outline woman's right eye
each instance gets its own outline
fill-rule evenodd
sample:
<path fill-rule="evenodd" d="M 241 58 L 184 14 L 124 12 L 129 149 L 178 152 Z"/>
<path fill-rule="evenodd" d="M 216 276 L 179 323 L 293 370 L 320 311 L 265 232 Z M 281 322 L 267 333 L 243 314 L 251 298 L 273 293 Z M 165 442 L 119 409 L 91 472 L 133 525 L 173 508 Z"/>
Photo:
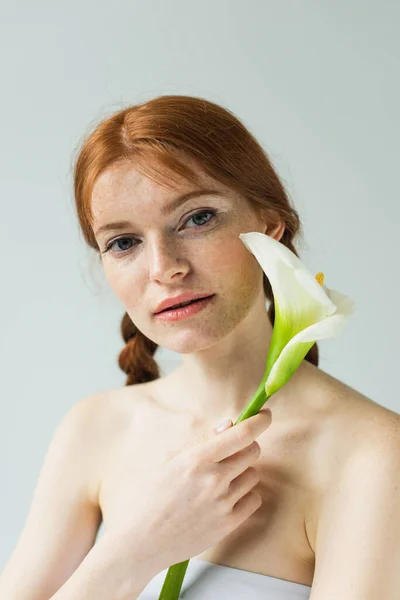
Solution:
<path fill-rule="evenodd" d="M 110 250 L 111 250 L 114 245 L 115 247 L 115 244 L 119 244 L 125 242 L 126 240 L 130 241 L 131 240 L 135 240 L 135 238 L 131 237 L 121 237 L 108 244 L 108 245 L 103 253 L 104 254 Z M 125 252 L 131 248 L 132 246 L 128 247 L 124 247 L 117 251 L 112 250 L 112 252 L 117 254 L 121 254 Z M 126 244 L 122 244 L 123 246 Z"/>

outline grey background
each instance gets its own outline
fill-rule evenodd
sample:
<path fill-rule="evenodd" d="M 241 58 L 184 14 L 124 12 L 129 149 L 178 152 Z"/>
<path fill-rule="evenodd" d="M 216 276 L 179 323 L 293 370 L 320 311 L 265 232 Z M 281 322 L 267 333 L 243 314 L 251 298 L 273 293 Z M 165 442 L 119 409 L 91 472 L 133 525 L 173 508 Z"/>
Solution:
<path fill-rule="evenodd" d="M 0 569 L 4 566 L 23 528 L 45 452 L 58 422 L 76 401 L 92 393 L 124 385 L 125 377 L 116 362 L 123 343 L 118 330 L 124 307 L 113 296 L 80 235 L 73 208 L 71 166 L 74 151 L 88 126 L 118 109 L 165 93 L 202 96 L 232 110 L 257 137 L 271 156 L 303 220 L 306 244 L 299 246 L 302 259 L 313 272 L 324 271 L 326 285 L 349 295 L 357 304 L 356 313 L 340 337 L 320 342 L 321 368 L 390 409 L 400 412 L 398 385 L 399 293 L 398 271 L 400 215 L 398 185 L 399 159 L 399 2 L 379 0 L 238 1 L 204 0 L 200 3 L 183 1 L 39 2 L 2 2 L 0 24 L 1 53 L 0 220 L 1 255 L 0 336 L 1 379 L 0 442 Z M 161 347 L 156 354 L 163 374 L 174 368 L 181 357 Z"/>

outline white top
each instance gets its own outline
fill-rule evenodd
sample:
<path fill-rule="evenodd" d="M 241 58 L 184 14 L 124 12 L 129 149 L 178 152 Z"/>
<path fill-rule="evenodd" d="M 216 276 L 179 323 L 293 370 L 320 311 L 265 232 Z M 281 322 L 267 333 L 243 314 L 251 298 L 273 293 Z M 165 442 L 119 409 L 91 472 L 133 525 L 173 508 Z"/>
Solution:
<path fill-rule="evenodd" d="M 179 598 L 183 600 L 290 600 L 298 600 L 309 599 L 311 591 L 310 586 L 274 577 L 207 562 L 191 557 L 186 571 Z M 159 573 L 150 581 L 137 598 L 137 600 L 158 600 L 168 569 L 165 569 Z"/>

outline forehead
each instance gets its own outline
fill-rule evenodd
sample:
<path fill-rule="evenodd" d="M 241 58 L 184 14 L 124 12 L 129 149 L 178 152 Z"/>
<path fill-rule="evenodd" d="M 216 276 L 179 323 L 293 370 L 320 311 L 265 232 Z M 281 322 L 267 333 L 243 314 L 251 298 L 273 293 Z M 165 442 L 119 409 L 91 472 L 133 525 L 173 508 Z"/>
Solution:
<path fill-rule="evenodd" d="M 207 174 L 196 166 L 197 186 L 174 173 L 175 183 L 153 180 L 132 163 L 121 163 L 106 170 L 100 175 L 93 186 L 91 202 L 91 206 L 94 223 L 108 215 L 115 213 L 116 209 L 125 209 L 139 204 L 144 206 L 147 202 L 163 204 L 178 194 L 188 192 L 194 189 L 209 188 L 220 190 L 229 197 L 238 197 L 236 192 Z"/>

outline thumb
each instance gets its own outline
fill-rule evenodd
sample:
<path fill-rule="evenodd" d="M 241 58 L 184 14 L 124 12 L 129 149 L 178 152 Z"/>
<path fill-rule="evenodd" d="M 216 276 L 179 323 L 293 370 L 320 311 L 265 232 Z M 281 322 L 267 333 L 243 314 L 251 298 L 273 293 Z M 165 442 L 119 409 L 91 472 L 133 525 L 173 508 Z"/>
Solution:
<path fill-rule="evenodd" d="M 216 434 L 220 433 L 225 430 L 232 426 L 233 424 L 231 420 L 232 419 L 227 419 L 223 421 L 215 428 L 213 428 L 213 430 Z"/>

